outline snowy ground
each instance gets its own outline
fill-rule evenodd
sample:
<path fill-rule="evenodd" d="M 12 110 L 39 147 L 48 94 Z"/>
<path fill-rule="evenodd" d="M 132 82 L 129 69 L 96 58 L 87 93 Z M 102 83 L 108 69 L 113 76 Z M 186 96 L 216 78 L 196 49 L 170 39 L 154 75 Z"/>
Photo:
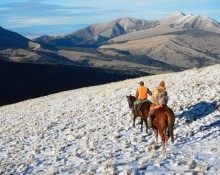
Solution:
<path fill-rule="evenodd" d="M 11 105 L 0 107 L 0 174 L 100 174 L 107 175 L 120 174 L 120 175 L 141 174 L 220 174 L 220 149 L 219 145 L 220 137 L 220 64 L 215 66 L 199 69 L 188 70 L 180 73 L 166 74 L 129 80 L 98 86 L 68 91 L 18 103 Z M 161 155 L 161 140 L 159 140 L 160 149 L 156 150 L 152 149 L 154 142 L 154 137 L 153 133 L 149 136 L 140 132 L 140 123 L 133 129 L 131 113 L 126 100 L 126 95 L 135 94 L 137 83 L 142 79 L 150 90 L 154 90 L 158 85 L 161 80 L 165 80 L 170 99 L 168 104 L 174 111 L 176 116 L 175 129 L 174 128 L 175 141 L 173 145 L 169 140 L 167 147 L 167 156 Z"/>

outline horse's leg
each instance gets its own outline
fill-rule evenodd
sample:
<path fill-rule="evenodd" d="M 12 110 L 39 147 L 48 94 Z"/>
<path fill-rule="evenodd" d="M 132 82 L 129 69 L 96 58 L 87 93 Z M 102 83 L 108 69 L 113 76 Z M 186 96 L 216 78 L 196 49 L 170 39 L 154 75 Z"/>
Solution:
<path fill-rule="evenodd" d="M 146 133 L 148 133 L 148 128 L 147 119 L 145 118 L 144 120 L 146 128 Z"/>
<path fill-rule="evenodd" d="M 141 132 L 143 132 L 143 117 L 141 117 Z"/>
<path fill-rule="evenodd" d="M 175 116 L 172 110 L 170 109 L 168 109 L 172 111 L 171 112 L 167 111 L 169 112 L 166 112 L 166 114 L 168 118 L 168 138 L 171 137 L 172 144 L 173 143 L 174 143 L 173 128 L 175 120 Z"/>
<path fill-rule="evenodd" d="M 133 122 L 133 126 L 135 129 L 135 122 L 136 118 L 137 118 L 135 114 L 134 113 Z"/>
<path fill-rule="evenodd" d="M 166 143 L 166 145 L 170 137 L 169 130 L 167 135 L 166 133 L 168 132 L 166 132 L 167 128 L 164 132 L 165 132 Z"/>
<path fill-rule="evenodd" d="M 163 153 L 166 153 L 166 147 L 165 149 L 166 143 L 166 132 L 163 132 L 167 130 L 163 129 L 165 130 L 162 130 L 160 128 L 159 133 L 161 137 L 163 148 Z"/>
<path fill-rule="evenodd" d="M 156 146 L 158 143 L 158 129 L 154 129 L 155 140 Z"/>

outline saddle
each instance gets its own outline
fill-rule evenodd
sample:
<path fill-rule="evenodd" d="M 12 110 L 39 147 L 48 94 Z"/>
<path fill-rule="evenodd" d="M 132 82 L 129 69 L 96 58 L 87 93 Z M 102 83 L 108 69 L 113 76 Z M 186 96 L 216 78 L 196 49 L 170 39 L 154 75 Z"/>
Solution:
<path fill-rule="evenodd" d="M 163 107 L 163 105 L 161 104 L 157 105 L 155 105 L 150 107 L 150 112 L 156 111 L 157 109 Z"/>
<path fill-rule="evenodd" d="M 167 105 L 158 104 L 160 105 L 152 106 L 150 109 L 150 111 L 152 119 L 155 118 L 155 115 L 157 111 L 157 109 L 165 107 L 167 107 Z"/>
<path fill-rule="evenodd" d="M 138 100 L 137 105 L 137 110 L 139 110 L 144 102 L 148 102 L 148 99 L 143 99 L 145 100 Z"/>

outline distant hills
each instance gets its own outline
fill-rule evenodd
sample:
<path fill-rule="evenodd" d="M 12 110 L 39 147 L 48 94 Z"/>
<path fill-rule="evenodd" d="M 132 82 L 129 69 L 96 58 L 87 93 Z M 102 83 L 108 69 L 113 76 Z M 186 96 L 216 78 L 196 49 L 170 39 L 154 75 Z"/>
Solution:
<path fill-rule="evenodd" d="M 177 12 L 158 20 L 149 20 L 130 18 L 129 17 L 116 19 L 106 23 L 96 24 L 92 25 L 65 35 L 49 36 L 44 36 L 31 40 L 24 37 L 16 33 L 0 28 L 1 35 L 0 47 L 6 47 L 8 50 L 1 51 L 0 54 L 12 61 L 31 63 L 64 64 L 68 64 L 82 66 L 107 68 L 121 70 L 131 70 L 135 72 L 139 71 L 154 74 L 174 71 L 178 71 L 195 67 L 201 67 L 214 64 L 219 63 L 220 59 L 220 24 L 216 21 L 208 17 L 189 14 L 187 15 L 181 12 Z M 24 50 L 14 50 L 14 47 Z"/>

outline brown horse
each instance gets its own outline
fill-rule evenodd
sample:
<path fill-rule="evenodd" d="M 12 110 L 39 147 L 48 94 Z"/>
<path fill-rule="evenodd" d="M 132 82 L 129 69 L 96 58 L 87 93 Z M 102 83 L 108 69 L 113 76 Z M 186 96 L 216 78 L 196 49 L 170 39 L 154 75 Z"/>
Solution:
<path fill-rule="evenodd" d="M 143 130 L 143 121 L 145 122 L 146 128 L 146 133 L 148 133 L 148 128 L 147 119 L 150 108 L 151 102 L 149 101 L 144 101 L 141 106 L 139 110 L 137 110 L 137 115 L 135 114 L 134 103 L 136 101 L 136 97 L 129 95 L 128 97 L 126 94 L 128 104 L 130 109 L 132 109 L 133 117 L 133 127 L 135 127 L 135 121 L 137 117 L 140 117 L 141 119 L 141 133 Z"/>
<path fill-rule="evenodd" d="M 155 137 L 155 141 L 157 145 L 158 143 L 158 131 L 161 137 L 163 148 L 163 152 L 166 153 L 166 145 L 168 141 L 169 138 L 171 137 L 172 144 L 174 142 L 173 127 L 174 127 L 175 117 L 173 110 L 168 107 L 162 107 L 157 109 L 155 114 L 153 115 L 155 116 L 153 120 L 153 126 Z M 168 134 L 166 134 L 167 130 L 168 128 Z"/>

